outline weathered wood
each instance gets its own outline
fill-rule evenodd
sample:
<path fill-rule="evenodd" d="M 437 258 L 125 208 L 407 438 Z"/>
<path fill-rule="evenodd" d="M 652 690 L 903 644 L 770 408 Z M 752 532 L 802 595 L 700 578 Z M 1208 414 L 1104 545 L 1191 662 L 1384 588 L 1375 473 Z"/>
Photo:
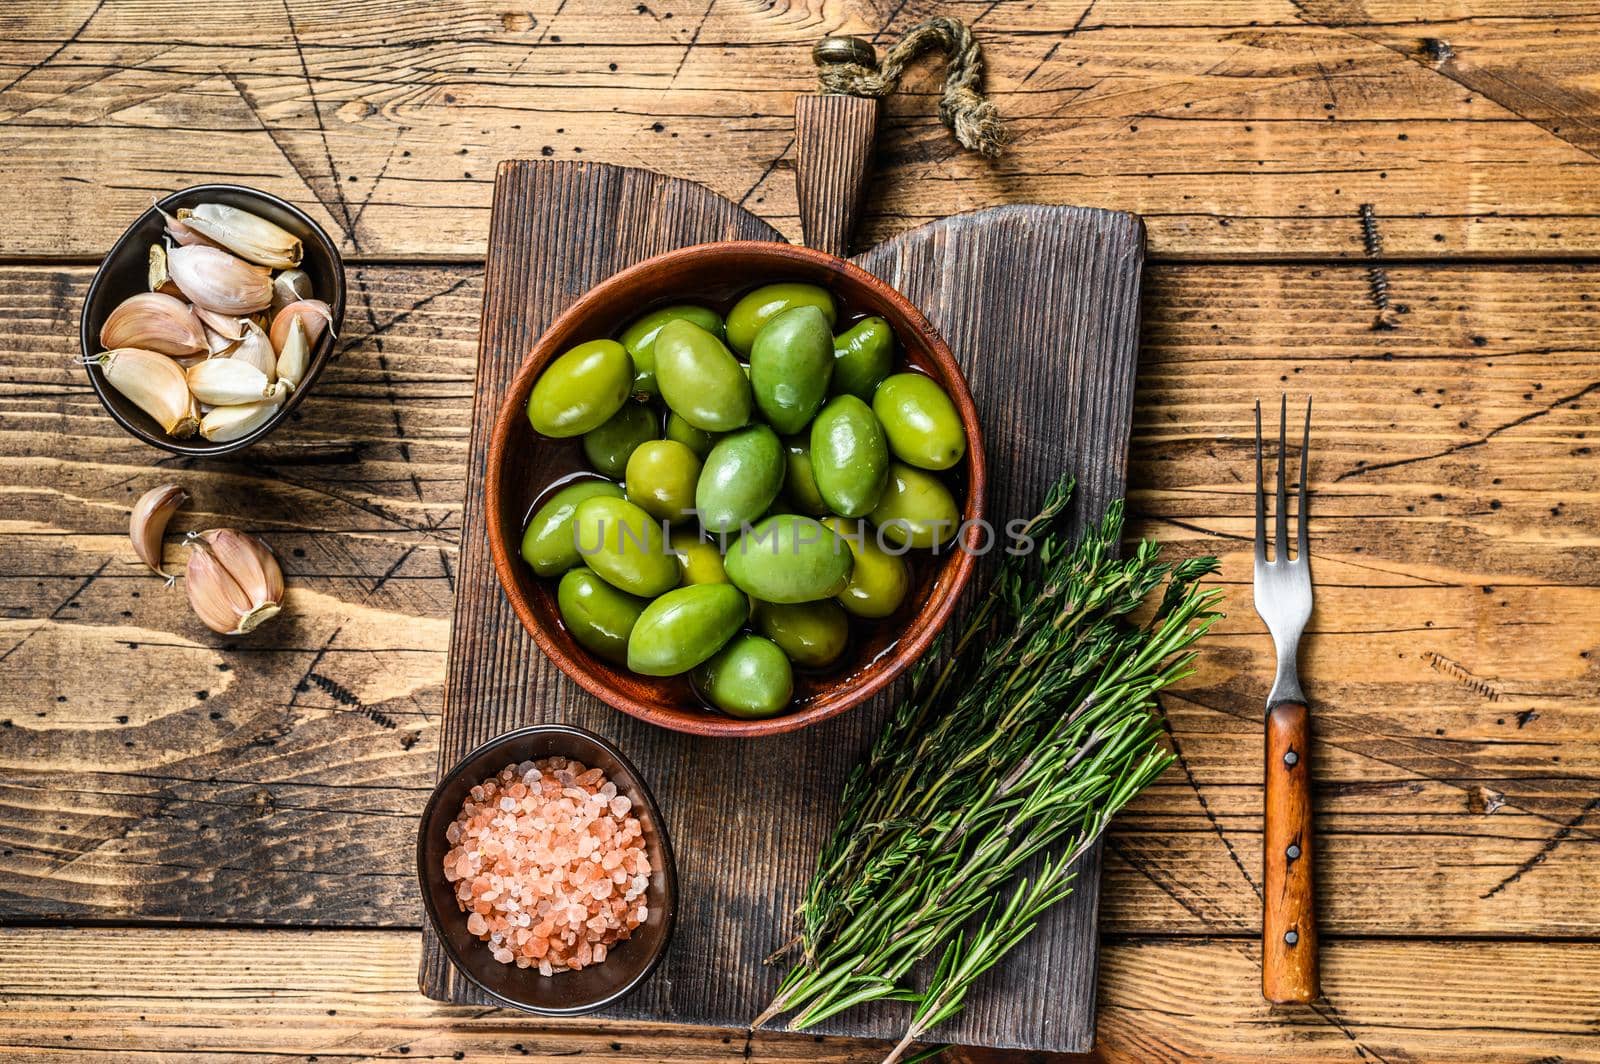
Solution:
<path fill-rule="evenodd" d="M 802 234 L 807 246 L 841 257 L 849 255 L 851 239 L 859 219 L 870 176 L 882 103 L 876 99 L 841 95 L 799 95 L 795 102 L 795 184 Z"/>
<path fill-rule="evenodd" d="M 652 167 L 699 182 L 755 211 L 798 240 L 792 97 L 815 85 L 809 48 L 827 32 L 859 32 L 886 45 L 936 7 L 879 0 L 833 0 L 811 5 L 543 0 L 511 9 L 486 1 L 377 7 L 347 0 L 260 5 L 231 0 L 184 8 L 180 26 L 138 4 L 17 0 L 0 13 L 0 146 L 7 163 L 0 213 L 29 221 L 0 233 L 0 255 L 98 256 L 155 192 L 207 179 L 246 180 L 307 207 L 359 257 L 483 257 L 494 166 L 502 158 L 536 153 Z M 862 246 L 948 213 L 1021 200 L 1099 206 L 1141 212 L 1160 256 L 1360 256 L 1359 204 L 1374 204 L 1391 255 L 1592 255 L 1600 242 L 1593 86 L 1600 20 L 1583 0 L 1555 0 L 1508 9 L 1500 0 L 1457 2 L 1435 15 L 1413 3 L 1310 0 L 1042 0 L 1032 4 L 955 0 L 936 9 L 971 22 L 985 50 L 988 87 L 1018 135 L 1006 158 L 994 166 L 959 149 L 936 117 L 938 75 L 919 70 L 886 105 L 879 174 L 859 238 Z"/>
<path fill-rule="evenodd" d="M 837 795 L 888 706 L 884 699 L 802 732 L 758 741 L 718 742 L 670 733 L 619 715 L 580 690 L 537 650 L 506 602 L 480 533 L 482 480 L 494 414 L 532 342 L 573 297 L 626 264 L 677 244 L 741 234 L 759 236 L 765 226 L 703 190 L 643 172 L 536 162 L 504 165 L 487 272 L 484 320 L 441 756 L 446 767 L 479 743 L 516 725 L 552 719 L 596 729 L 626 749 L 656 793 L 678 853 L 680 904 L 675 942 L 657 975 L 613 1014 L 641 1018 L 668 1016 L 721 1026 L 745 1025 L 768 1004 L 781 973 L 761 961 L 791 933 L 789 919 L 832 823 Z M 902 236 L 857 258 L 922 309 L 945 337 L 968 375 L 993 466 L 988 512 L 996 527 L 1034 512 L 1049 486 L 1068 471 L 1079 479 L 1078 518 L 1093 520 L 1122 493 L 1136 351 L 1142 231 L 1128 216 L 1060 208 L 1018 207 L 951 219 Z M 1098 861 L 1088 859 L 1071 903 L 1054 911 L 1023 949 L 1017 971 L 1048 971 L 1061 988 L 1043 1008 L 1018 1013 L 1012 976 L 996 975 L 946 1034 L 960 1043 L 1080 1051 L 1091 1043 Z M 834 1017 L 820 1030 L 883 1037 L 904 1027 L 903 1009 L 875 1008 Z M 451 1001 L 480 999 L 429 946 L 423 980 L 424 991 Z M 1017 376 L 1055 374 L 1057 387 L 1019 391 L 1011 386 Z M 708 791 L 703 775 L 680 771 L 684 764 L 701 765 L 721 780 Z M 708 815 L 707 805 L 739 805 L 736 819 Z M 1080 444 L 1065 458 L 1054 447 L 1063 438 Z M 665 195 L 672 209 L 645 210 Z"/>
<path fill-rule="evenodd" d="M 884 1043 L 761 1032 L 748 1041 L 742 1033 L 657 1025 L 539 1020 L 500 1010 L 429 1003 L 414 990 L 418 940 L 411 932 L 14 929 L 0 932 L 0 1057 L 22 1064 L 75 1060 L 321 1060 L 526 1061 L 714 1062 L 876 1064 Z M 1600 1008 L 1600 952 L 1588 944 L 1485 942 L 1437 945 L 1395 939 L 1334 943 L 1326 955 L 1327 1002 L 1314 1007 L 1269 1008 L 1256 992 L 1254 943 L 1209 939 L 1110 939 L 1103 948 L 1101 1025 L 1095 1061 L 1117 1064 L 1411 1060 L 1460 1064 L 1600 1060 L 1590 1020 Z M 952 1064 L 996 1064 L 1016 1057 L 959 1049 L 948 1056 Z M 1063 1064 L 1085 1058 L 1030 1054 L 1028 1062 Z"/>
<path fill-rule="evenodd" d="M 1360 268 L 1186 267 L 1151 271 L 1132 462 L 1134 529 L 1189 551 L 1222 550 L 1232 616 L 1207 646 L 1200 674 L 1164 704 L 1185 760 L 1119 821 L 1109 848 L 1101 919 L 1107 932 L 1255 933 L 1259 926 L 1261 702 L 1272 679 L 1264 637 L 1249 606 L 1250 401 L 1311 374 L 1319 402 L 1315 542 L 1319 585 L 1306 681 L 1319 715 L 1318 795 L 1324 929 L 1332 934 L 1583 936 L 1596 920 L 1595 798 L 1595 577 L 1592 395 L 1568 400 L 1600 378 L 1592 337 L 1600 274 L 1590 268 L 1395 268 L 1391 290 L 1410 310 L 1397 331 L 1375 334 Z M 70 355 L 87 270 L 0 269 L 0 466 L 7 506 L 0 518 L 0 913 L 37 919 L 66 917 L 411 926 L 419 919 L 409 869 L 410 833 L 435 762 L 481 289 L 477 269 L 368 267 L 352 272 L 353 306 L 345 351 L 306 406 L 301 443 L 275 449 L 272 463 L 169 465 L 127 443 L 98 409 Z M 291 614 L 241 644 L 216 639 L 191 620 L 181 597 L 138 569 L 124 541 L 127 507 L 155 479 L 180 479 L 196 496 L 176 530 L 232 521 L 265 532 L 290 571 Z M 97 769 L 69 810 L 54 781 L 86 760 Z M 1341 473 L 1399 460 L 1408 463 L 1336 480 Z"/>

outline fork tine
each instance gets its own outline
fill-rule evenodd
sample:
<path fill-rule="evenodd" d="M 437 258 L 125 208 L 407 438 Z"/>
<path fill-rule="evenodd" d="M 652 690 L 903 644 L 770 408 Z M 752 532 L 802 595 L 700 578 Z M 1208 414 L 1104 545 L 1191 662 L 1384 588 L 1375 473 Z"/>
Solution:
<path fill-rule="evenodd" d="M 1308 394 L 1302 448 L 1300 457 L 1298 503 L 1296 512 L 1297 526 L 1297 541 L 1296 560 L 1308 559 L 1308 525 L 1307 492 L 1309 464 L 1309 439 L 1311 408 L 1311 399 Z"/>
<path fill-rule="evenodd" d="M 1286 466 L 1287 459 L 1285 437 L 1286 409 L 1286 393 L 1281 398 L 1279 446 L 1276 487 L 1276 502 L 1274 548 L 1274 562 L 1287 562 L 1287 525 Z"/>
<path fill-rule="evenodd" d="M 1262 458 L 1262 444 L 1260 400 L 1255 403 L 1255 527 L 1254 547 L 1255 559 L 1258 563 L 1265 561 L 1265 515 L 1264 484 Z"/>

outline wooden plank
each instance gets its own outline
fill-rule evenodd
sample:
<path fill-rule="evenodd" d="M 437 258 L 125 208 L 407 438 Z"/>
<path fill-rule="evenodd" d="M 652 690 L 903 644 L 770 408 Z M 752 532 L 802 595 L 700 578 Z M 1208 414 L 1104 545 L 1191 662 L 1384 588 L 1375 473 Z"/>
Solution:
<path fill-rule="evenodd" d="M 881 1059 L 884 1043 L 761 1032 L 747 1043 L 743 1034 L 658 1025 L 539 1020 L 501 1010 L 430 1003 L 414 990 L 418 942 L 411 932 L 64 929 L 11 929 L 0 933 L 0 1055 L 18 1064 L 74 1060 L 381 1060 L 499 1062 L 509 1058 L 543 1064 L 573 1060 L 708 1062 L 867 1064 Z M 1590 1019 L 1600 1007 L 1600 956 L 1592 945 L 1494 942 L 1443 944 L 1398 940 L 1333 941 L 1323 960 L 1328 1001 L 1314 1008 L 1270 1009 L 1258 997 L 1255 946 L 1240 940 L 1108 939 L 1103 952 L 1100 1038 L 1094 1058 L 1030 1055 L 1035 1064 L 1223 1062 L 1425 1061 L 1458 1064 L 1600 1060 Z M 1017 1057 L 957 1049 L 947 1057 L 954 1064 L 1015 1064 Z"/>
<path fill-rule="evenodd" d="M 809 47 L 826 32 L 861 32 L 886 44 L 935 7 L 878 0 L 835 0 L 801 7 L 657 0 L 642 7 L 599 0 L 538 0 L 512 11 L 487 0 L 386 9 L 343 0 L 261 6 L 230 0 L 183 10 L 182 31 L 138 5 L 19 0 L 0 14 L 0 148 L 9 163 L 0 212 L 29 221 L 0 233 L 0 255 L 97 257 L 155 193 L 202 180 L 245 180 L 305 205 L 359 257 L 483 258 L 494 165 L 502 158 L 537 154 L 651 167 L 704 184 L 798 237 L 792 97 L 815 86 Z M 889 102 L 861 247 L 950 212 L 1019 201 L 1093 205 L 1142 213 L 1156 254 L 1163 257 L 1361 256 L 1358 205 L 1374 204 L 1389 254 L 1591 256 L 1600 242 L 1594 79 L 1600 16 L 1579 0 L 1509 6 L 1496 0 L 1455 3 L 1434 18 L 1395 0 L 1183 0 L 1048 0 L 1024 5 L 961 0 L 936 7 L 973 23 L 986 51 L 988 85 L 1019 136 L 997 166 L 960 151 L 936 117 L 937 77 L 918 71 Z"/>
<path fill-rule="evenodd" d="M 1317 393 L 1316 616 L 1306 683 L 1320 705 L 1319 822 L 1325 926 L 1333 935 L 1586 937 L 1596 921 L 1600 884 L 1590 803 L 1597 793 L 1596 502 L 1592 452 L 1600 272 L 1586 267 L 1392 268 L 1391 290 L 1410 309 L 1394 332 L 1372 332 L 1366 277 L 1360 267 L 1182 267 L 1151 270 L 1131 467 L 1136 528 L 1186 552 L 1223 551 L 1232 617 L 1208 645 L 1201 673 L 1165 704 L 1184 760 L 1120 822 L 1108 854 L 1101 926 L 1108 932 L 1251 933 L 1259 919 L 1259 710 L 1271 669 L 1248 599 L 1249 401 L 1310 379 Z M 71 357 L 86 269 L 0 268 L 0 493 L 0 919 L 210 919 L 224 922 L 412 926 L 420 919 L 409 864 L 411 830 L 435 762 L 482 285 L 475 267 L 355 269 L 345 347 L 289 436 L 245 463 L 185 463 L 129 445 L 100 410 Z M 230 520 L 265 533 L 290 571 L 290 614 L 244 641 L 218 641 L 190 618 L 182 597 L 139 570 L 124 541 L 127 507 L 157 479 L 179 479 L 196 497 L 174 526 L 182 531 Z M 67 802 L 57 780 L 87 763 L 96 769 Z"/>
<path fill-rule="evenodd" d="M 515 726 L 542 720 L 574 723 L 600 731 L 626 749 L 654 788 L 678 852 L 680 904 L 675 942 L 658 975 L 614 1013 L 644 1019 L 669 1016 L 725 1027 L 743 1026 L 769 1003 L 781 973 L 761 961 L 791 933 L 788 923 L 831 825 L 833 802 L 888 707 L 885 701 L 801 733 L 744 743 L 716 743 L 674 734 L 620 716 L 571 684 L 534 646 L 505 601 L 477 524 L 493 416 L 533 340 L 572 298 L 619 268 L 667 246 L 764 228 L 752 217 L 730 224 L 732 206 L 699 190 L 637 171 L 514 162 L 503 167 L 488 276 L 466 497 L 467 502 L 440 764 L 448 767 L 478 744 Z M 1033 512 L 1054 480 L 1069 470 L 1079 479 L 1078 518 L 1092 520 L 1122 494 L 1136 347 L 1142 232 L 1128 216 L 1058 208 L 1017 207 L 951 219 L 904 235 L 857 259 L 903 292 L 938 326 L 968 373 L 995 474 L 987 503 L 996 527 Z M 951 1027 L 950 1038 L 961 1043 L 1062 1050 L 1086 1048 L 1091 1039 L 1097 861 L 1089 859 L 1072 902 L 1055 911 L 1026 947 L 1022 970 L 1046 969 L 1063 984 L 1049 1006 L 1017 1014 L 1009 987 L 996 980 Z M 875 1008 L 831 1019 L 822 1031 L 883 1037 L 903 1028 L 903 1009 Z M 425 952 L 424 991 L 446 1000 L 486 1000 L 431 949 Z M 1058 372 L 1059 388 L 1020 391 L 1011 386 L 1017 373 Z M 705 778 L 681 769 L 693 763 L 721 776 L 708 803 Z M 1082 441 L 1064 464 L 1050 446 L 1057 438 Z M 646 210 L 663 186 L 673 189 L 674 209 Z M 1016 312 L 1016 293 L 1036 275 L 1025 312 Z M 724 818 L 708 807 L 736 803 L 740 815 Z"/>

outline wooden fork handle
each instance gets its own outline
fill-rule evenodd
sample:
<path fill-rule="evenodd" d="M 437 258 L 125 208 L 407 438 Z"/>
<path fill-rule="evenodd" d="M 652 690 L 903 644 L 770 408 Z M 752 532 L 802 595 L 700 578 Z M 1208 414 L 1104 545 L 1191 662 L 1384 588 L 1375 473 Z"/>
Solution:
<path fill-rule="evenodd" d="M 1263 996 L 1273 1003 L 1308 1003 L 1320 995 L 1317 952 L 1317 932 L 1313 893 L 1313 846 L 1309 748 L 1310 730 L 1307 706 L 1287 701 L 1273 706 L 1266 717 L 1263 964 Z"/>

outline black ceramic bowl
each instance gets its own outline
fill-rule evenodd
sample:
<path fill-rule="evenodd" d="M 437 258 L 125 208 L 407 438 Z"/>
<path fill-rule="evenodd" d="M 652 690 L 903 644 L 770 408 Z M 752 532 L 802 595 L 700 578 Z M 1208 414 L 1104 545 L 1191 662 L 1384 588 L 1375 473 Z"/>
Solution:
<path fill-rule="evenodd" d="M 198 436 L 178 440 L 167 435 L 153 419 L 109 385 L 99 367 L 87 366 L 88 376 L 102 404 L 115 420 L 132 435 L 150 445 L 176 454 L 215 457 L 242 450 L 274 430 L 303 400 L 330 359 L 340 333 L 346 304 L 346 286 L 341 257 L 327 233 L 299 209 L 265 192 L 229 183 L 193 186 L 168 196 L 139 216 L 110 249 L 89 287 L 80 321 L 80 343 L 85 360 L 100 352 L 99 336 L 106 317 L 126 298 L 147 290 L 149 245 L 163 242 L 164 224 L 160 209 L 169 213 L 204 202 L 216 202 L 247 210 L 276 223 L 300 239 L 304 248 L 301 268 L 311 277 L 315 297 L 328 303 L 334 320 L 318 341 L 300 386 L 289 396 L 275 416 L 247 436 L 216 444 Z"/>
<path fill-rule="evenodd" d="M 626 996 L 645 981 L 663 957 L 672 934 L 677 898 L 676 872 L 670 843 L 657 805 L 636 769 L 614 746 L 594 734 L 570 725 L 529 726 L 500 736 L 474 750 L 444 776 L 422 813 L 417 850 L 418 872 L 424 908 L 449 960 L 464 977 L 501 1004 L 544 1016 L 573 1016 L 597 1010 Z M 466 929 L 466 917 L 456 903 L 453 885 L 444 876 L 443 859 L 450 847 L 445 835 L 471 788 L 510 764 L 561 755 L 601 769 L 633 805 L 632 814 L 640 820 L 646 852 L 654 871 L 646 894 L 649 916 L 632 937 L 611 947 L 604 962 L 584 969 L 543 976 L 535 968 L 523 969 L 494 960 L 487 945 Z"/>

